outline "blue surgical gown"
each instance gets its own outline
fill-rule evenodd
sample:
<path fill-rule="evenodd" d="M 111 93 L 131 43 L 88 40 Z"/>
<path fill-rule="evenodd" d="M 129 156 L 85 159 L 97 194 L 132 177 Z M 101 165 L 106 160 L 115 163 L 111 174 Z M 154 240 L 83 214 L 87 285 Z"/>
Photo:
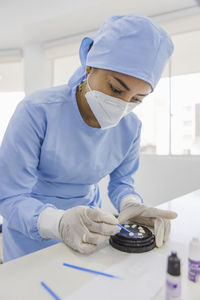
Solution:
<path fill-rule="evenodd" d="M 141 122 L 134 113 L 130 113 L 119 122 L 115 127 L 105 130 L 88 126 L 81 117 L 76 100 L 76 85 L 72 88 L 67 85 L 64 85 L 36 91 L 26 97 L 18 105 L 8 125 L 0 150 L 0 213 L 3 217 L 3 256 L 4 262 L 61 242 L 55 239 L 45 239 L 40 236 L 37 225 L 37 220 L 40 213 L 48 207 L 66 209 L 80 205 L 92 205 L 101 207 L 101 200 L 98 182 L 109 173 L 110 177 L 108 189 L 109 198 L 118 211 L 123 197 L 128 194 L 139 195 L 135 192 L 133 176 L 138 167 L 139 157 L 139 145 L 141 126 Z"/>

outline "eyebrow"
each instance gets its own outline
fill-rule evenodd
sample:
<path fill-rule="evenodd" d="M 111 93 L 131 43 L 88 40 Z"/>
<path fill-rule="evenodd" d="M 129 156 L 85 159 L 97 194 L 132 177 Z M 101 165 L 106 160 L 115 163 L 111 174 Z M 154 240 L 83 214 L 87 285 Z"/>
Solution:
<path fill-rule="evenodd" d="M 126 90 L 130 91 L 130 88 L 120 79 L 114 76 L 111 76 L 118 81 Z M 150 94 L 148 94 L 136 94 L 139 96 L 146 96 Z"/>

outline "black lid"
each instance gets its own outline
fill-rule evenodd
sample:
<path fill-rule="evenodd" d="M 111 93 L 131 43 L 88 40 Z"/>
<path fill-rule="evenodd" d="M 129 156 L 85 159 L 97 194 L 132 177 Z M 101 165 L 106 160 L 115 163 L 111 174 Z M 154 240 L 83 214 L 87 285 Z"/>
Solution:
<path fill-rule="evenodd" d="M 152 250 L 155 246 L 155 237 L 150 230 L 146 227 L 142 225 L 130 223 L 128 224 L 122 224 L 122 225 L 127 227 L 128 225 L 128 230 L 132 232 L 134 234 L 130 236 L 128 232 L 122 229 L 119 233 L 113 236 L 111 236 L 109 241 L 112 246 L 113 247 L 121 251 L 129 253 L 140 253 Z"/>
<path fill-rule="evenodd" d="M 174 251 L 172 251 L 170 256 L 168 256 L 168 265 L 167 272 L 171 275 L 175 276 L 179 276 L 180 274 L 180 260 L 177 256 L 177 253 Z"/>

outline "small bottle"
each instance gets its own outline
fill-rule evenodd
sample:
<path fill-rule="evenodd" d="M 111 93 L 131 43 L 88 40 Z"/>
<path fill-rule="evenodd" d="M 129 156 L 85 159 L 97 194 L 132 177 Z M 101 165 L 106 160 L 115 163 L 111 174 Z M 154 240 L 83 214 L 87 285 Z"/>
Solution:
<path fill-rule="evenodd" d="M 177 256 L 177 253 L 174 251 L 172 251 L 170 256 L 168 258 L 167 270 L 166 283 L 166 300 L 180 300 L 181 298 L 181 279 L 180 264 L 180 260 Z"/>
<path fill-rule="evenodd" d="M 188 279 L 194 282 L 198 282 L 200 285 L 200 240 L 197 238 L 193 238 L 190 243 L 189 245 L 189 249 L 188 266 Z"/>

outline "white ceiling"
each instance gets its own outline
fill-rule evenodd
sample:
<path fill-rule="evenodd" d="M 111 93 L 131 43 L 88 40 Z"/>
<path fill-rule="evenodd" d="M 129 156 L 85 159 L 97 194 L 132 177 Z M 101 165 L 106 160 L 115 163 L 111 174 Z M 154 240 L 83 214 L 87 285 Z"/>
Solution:
<path fill-rule="evenodd" d="M 0 50 L 23 48 L 25 44 L 36 43 L 42 43 L 81 34 L 85 32 L 94 31 L 100 26 L 106 18 L 115 14 L 134 13 L 153 17 L 162 20 L 166 20 L 175 13 L 175 15 L 187 15 L 187 12 L 191 12 L 198 8 L 198 4 L 199 0 L 125 0 L 76 0 L 0 0 Z"/>

